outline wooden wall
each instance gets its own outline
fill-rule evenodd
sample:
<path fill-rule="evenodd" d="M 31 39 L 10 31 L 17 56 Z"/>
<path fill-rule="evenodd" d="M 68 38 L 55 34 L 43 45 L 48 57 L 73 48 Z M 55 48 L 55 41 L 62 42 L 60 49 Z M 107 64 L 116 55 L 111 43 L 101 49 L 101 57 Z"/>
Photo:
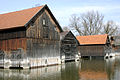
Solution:
<path fill-rule="evenodd" d="M 25 28 L 14 28 L 16 29 L 11 29 L 0 31 L 0 50 L 5 51 L 7 53 L 9 53 L 13 50 L 18 50 L 16 49 L 21 48 L 25 50 L 26 50 L 26 41 L 25 34 L 26 36 Z"/>
<path fill-rule="evenodd" d="M 60 57 L 60 37 L 59 32 L 56 27 L 57 27 L 56 25 L 51 18 L 47 11 L 46 10 L 41 14 L 43 15 L 38 16 L 35 21 L 32 21 L 34 22 L 30 24 L 29 27 L 26 32 L 27 42 L 27 55 L 30 57 L 38 58 L 51 57 Z M 45 19 L 46 23 L 45 21 L 46 25 L 43 25 L 43 19 Z M 48 35 L 47 36 L 47 37 L 44 36 Z"/>
<path fill-rule="evenodd" d="M 59 41 L 51 41 L 45 40 L 43 41 L 34 39 L 30 39 L 28 40 L 27 41 L 27 51 L 28 55 L 27 53 L 28 57 L 33 58 L 42 58 L 55 57 L 59 57 L 60 56 L 59 51 L 59 46 L 60 48 Z"/>
<path fill-rule="evenodd" d="M 26 37 L 29 38 L 34 38 L 39 39 L 37 38 L 41 39 L 45 39 L 44 36 L 47 32 L 48 36 L 48 38 L 46 39 L 51 40 L 59 40 L 60 38 L 59 34 L 59 30 L 57 29 L 57 25 L 55 24 L 50 16 L 47 12 L 46 10 L 44 11 L 43 12 L 43 13 L 34 20 L 32 24 L 31 22 L 28 29 L 27 28 Z M 45 19 L 46 23 L 46 25 L 41 24 L 43 23 L 43 19 Z M 47 28 L 47 31 L 44 29 Z"/>
<path fill-rule="evenodd" d="M 26 28 L 24 27 L 17 27 L 19 28 L 9 29 L 8 29 L 0 31 L 0 41 L 3 40 L 13 39 L 24 38 L 26 37 Z"/>
<path fill-rule="evenodd" d="M 104 56 L 105 54 L 105 45 L 85 45 L 87 46 L 83 45 L 85 46 L 80 46 L 78 47 L 79 49 L 80 54 L 81 52 L 81 56 Z"/>
<path fill-rule="evenodd" d="M 21 48 L 25 50 L 26 50 L 26 38 L 21 38 L 19 39 L 13 39 L 5 40 L 1 40 L 0 42 L 1 46 L 0 44 L 0 49 L 6 52 L 10 52 L 12 50 L 18 50 L 16 49 Z"/>
<path fill-rule="evenodd" d="M 71 32 L 70 32 L 66 35 L 65 36 L 63 40 L 61 40 L 61 56 L 65 55 L 65 59 L 67 60 L 68 59 L 72 60 L 70 59 L 75 59 L 75 56 L 78 52 L 77 46 L 78 46 L 76 38 L 75 38 Z"/>

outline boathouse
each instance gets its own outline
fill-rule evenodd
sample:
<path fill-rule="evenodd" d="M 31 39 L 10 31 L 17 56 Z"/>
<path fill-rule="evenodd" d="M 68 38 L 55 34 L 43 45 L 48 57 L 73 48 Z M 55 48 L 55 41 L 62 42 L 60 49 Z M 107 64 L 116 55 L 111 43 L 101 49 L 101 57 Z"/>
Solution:
<path fill-rule="evenodd" d="M 19 11 L 2 14 L 0 14 L 0 67 L 7 68 L 15 67 L 30 68 L 42 66 L 52 65 L 59 64 L 61 63 L 60 58 L 60 34 L 58 33 L 62 32 L 62 28 L 61 27 L 50 10 L 47 5 L 42 5 L 42 6 L 26 9 Z"/>
<path fill-rule="evenodd" d="M 120 53 L 120 36 L 111 36 L 110 41 L 111 39 L 112 51 L 113 52 L 115 52 Z"/>
<path fill-rule="evenodd" d="M 101 57 L 105 55 L 107 53 L 109 53 L 110 49 L 110 42 L 109 38 L 107 34 L 103 34 L 105 35 L 96 35 L 82 36 L 78 36 L 76 37 L 79 42 L 79 46 L 78 49 L 81 54 L 81 58 L 82 57 L 97 56 L 95 57 L 100 56 L 101 56 Z"/>
<path fill-rule="evenodd" d="M 78 60 L 78 56 L 79 58 L 78 53 L 78 42 L 76 38 L 72 32 L 70 31 L 65 31 L 61 33 L 60 33 L 61 47 L 60 49 L 61 57 L 62 62 L 67 61 Z"/>

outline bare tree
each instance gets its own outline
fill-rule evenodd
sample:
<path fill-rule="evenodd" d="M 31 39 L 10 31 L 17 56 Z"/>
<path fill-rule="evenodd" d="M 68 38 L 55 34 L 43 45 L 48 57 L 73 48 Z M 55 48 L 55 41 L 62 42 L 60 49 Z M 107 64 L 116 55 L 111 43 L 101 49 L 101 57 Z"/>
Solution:
<path fill-rule="evenodd" d="M 73 30 L 79 33 L 79 35 L 91 35 L 102 34 L 106 34 L 113 35 L 117 33 L 118 27 L 113 21 L 109 21 L 105 24 L 103 21 L 104 17 L 103 15 L 96 11 L 97 12 L 93 11 L 89 11 L 91 12 L 84 13 L 79 16 L 74 14 L 74 15 L 71 16 L 70 21 L 70 25 L 69 25 L 72 29 Z"/>
<path fill-rule="evenodd" d="M 66 26 L 64 26 L 63 29 L 63 31 L 69 31 L 70 29 Z"/>
<path fill-rule="evenodd" d="M 110 35 L 118 35 L 119 33 L 118 29 L 119 27 L 116 23 L 112 21 L 108 21 L 105 25 L 104 23 L 103 32 L 102 33 Z"/>
<path fill-rule="evenodd" d="M 86 12 L 88 13 L 81 14 L 81 16 L 72 15 L 72 17 L 70 19 L 70 27 L 75 30 L 80 34 L 78 35 L 92 35 L 99 34 L 101 29 L 103 25 L 103 20 L 104 16 L 103 15 L 98 13 L 99 12 L 90 11 L 92 12 Z"/>

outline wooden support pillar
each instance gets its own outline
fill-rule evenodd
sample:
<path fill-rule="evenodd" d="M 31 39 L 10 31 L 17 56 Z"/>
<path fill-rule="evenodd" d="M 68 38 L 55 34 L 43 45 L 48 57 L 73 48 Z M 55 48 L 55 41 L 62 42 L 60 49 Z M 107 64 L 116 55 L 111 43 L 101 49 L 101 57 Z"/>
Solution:
<path fill-rule="evenodd" d="M 90 60 L 92 60 L 92 56 L 90 56 Z"/>

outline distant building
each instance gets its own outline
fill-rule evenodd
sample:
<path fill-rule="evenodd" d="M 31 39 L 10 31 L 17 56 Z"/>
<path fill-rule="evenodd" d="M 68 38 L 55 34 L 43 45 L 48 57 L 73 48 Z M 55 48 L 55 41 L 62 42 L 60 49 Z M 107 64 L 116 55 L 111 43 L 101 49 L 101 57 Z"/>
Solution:
<path fill-rule="evenodd" d="M 78 49 L 81 54 L 82 57 L 87 56 L 103 56 L 110 51 L 110 43 L 109 38 L 107 34 L 103 35 L 96 35 L 82 36 L 78 36 L 76 37 L 79 42 L 79 48 Z"/>
<path fill-rule="evenodd" d="M 111 40 L 111 43 L 113 52 L 120 52 L 120 36 L 112 36 L 110 40 Z"/>
<path fill-rule="evenodd" d="M 36 7 L 19 11 L 7 13 L 5 14 L 0 14 L 0 67 L 8 68 L 12 67 L 16 67 L 31 68 L 36 67 L 49 65 L 60 64 L 60 34 L 58 33 L 62 32 L 62 29 L 57 21 L 46 4 L 42 6 Z"/>
<path fill-rule="evenodd" d="M 65 59 L 65 61 L 69 61 L 79 59 L 77 58 L 78 54 L 78 42 L 76 38 L 72 32 L 70 31 L 65 31 L 61 33 L 60 34 L 61 46 L 60 51 L 61 55 L 61 59 L 64 61 Z"/>

